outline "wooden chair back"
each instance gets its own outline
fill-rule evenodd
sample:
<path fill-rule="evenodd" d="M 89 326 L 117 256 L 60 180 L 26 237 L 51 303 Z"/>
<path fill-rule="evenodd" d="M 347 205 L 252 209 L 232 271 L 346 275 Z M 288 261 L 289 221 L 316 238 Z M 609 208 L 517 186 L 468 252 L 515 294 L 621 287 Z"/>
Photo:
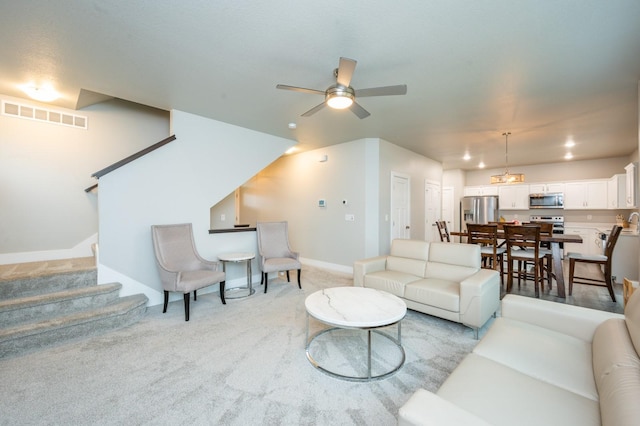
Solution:
<path fill-rule="evenodd" d="M 441 242 L 450 242 L 450 235 L 447 226 L 446 221 L 442 220 L 440 221 L 436 221 L 436 225 L 438 229 Z"/>

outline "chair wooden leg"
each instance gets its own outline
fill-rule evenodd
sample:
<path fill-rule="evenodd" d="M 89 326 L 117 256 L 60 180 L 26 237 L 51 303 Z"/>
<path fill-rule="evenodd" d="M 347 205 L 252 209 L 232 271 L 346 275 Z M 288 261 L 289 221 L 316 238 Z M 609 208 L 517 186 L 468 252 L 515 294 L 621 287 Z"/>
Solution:
<path fill-rule="evenodd" d="M 290 282 L 290 275 L 288 269 L 286 272 L 287 280 L 287 282 Z"/>
<path fill-rule="evenodd" d="M 164 293 L 164 300 L 163 313 L 166 313 L 168 305 L 169 296 L 169 292 L 165 290 Z"/>
<path fill-rule="evenodd" d="M 301 289 L 301 269 L 299 269 L 297 270 L 298 274 L 298 281 L 299 289 Z"/>
<path fill-rule="evenodd" d="M 266 272 L 264 272 L 264 291 L 265 295 L 267 293 L 268 279 L 268 273 Z"/>
<path fill-rule="evenodd" d="M 225 281 L 221 281 L 220 284 L 220 295 L 222 303 L 222 304 L 226 304 L 225 295 Z"/>
<path fill-rule="evenodd" d="M 183 297 L 184 299 L 185 317 L 185 321 L 189 321 L 189 313 L 190 297 L 190 293 L 184 293 Z"/>
<path fill-rule="evenodd" d="M 575 261 L 574 259 L 570 259 L 569 273 L 569 277 L 568 294 L 572 295 L 573 284 L 574 278 L 575 265 Z"/>
<path fill-rule="evenodd" d="M 606 265 L 605 267 L 605 272 L 604 270 L 605 275 L 605 279 L 606 285 L 610 295 L 613 302 L 616 302 L 615 293 L 614 295 L 613 287 L 611 271 Z"/>
<path fill-rule="evenodd" d="M 509 293 L 511 292 L 513 284 L 513 262 L 512 260 L 508 258 L 508 264 L 507 268 L 508 272 L 507 283 L 507 287 L 506 292 Z"/>
<path fill-rule="evenodd" d="M 261 272 L 261 280 L 260 285 L 263 285 L 264 283 L 264 272 Z"/>
<path fill-rule="evenodd" d="M 194 301 L 197 301 L 197 290 L 194 290 Z"/>

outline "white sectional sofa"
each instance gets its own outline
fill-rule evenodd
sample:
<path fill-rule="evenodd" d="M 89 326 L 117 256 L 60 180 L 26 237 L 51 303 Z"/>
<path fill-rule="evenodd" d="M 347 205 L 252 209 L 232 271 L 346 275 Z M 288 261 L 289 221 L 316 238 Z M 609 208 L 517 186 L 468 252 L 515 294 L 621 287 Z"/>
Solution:
<path fill-rule="evenodd" d="M 419 240 L 396 239 L 392 243 L 389 255 L 360 260 L 354 263 L 354 285 L 383 290 L 404 299 L 408 308 L 428 314 L 464 324 L 473 329 L 477 339 L 478 331 L 497 310 L 499 306 L 500 286 L 499 272 L 493 270 L 481 269 L 481 260 L 480 247 L 476 245 L 434 242 L 431 243 Z"/>
<path fill-rule="evenodd" d="M 635 291 L 622 315 L 509 294 L 502 300 L 502 313 L 476 347 L 453 372 L 435 394 L 422 389 L 415 392 L 399 411 L 399 425 L 491 425 L 548 426 L 587 425 L 627 426 L 640 425 L 640 293 Z"/>

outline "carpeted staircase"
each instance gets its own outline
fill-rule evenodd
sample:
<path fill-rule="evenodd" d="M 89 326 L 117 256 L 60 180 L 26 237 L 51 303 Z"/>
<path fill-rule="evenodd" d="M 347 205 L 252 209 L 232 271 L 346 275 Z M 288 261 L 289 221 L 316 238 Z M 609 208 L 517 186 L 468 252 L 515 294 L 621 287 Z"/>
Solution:
<path fill-rule="evenodd" d="M 4 280 L 0 281 L 0 358 L 24 353 L 63 341 L 76 339 L 97 334 L 125 326 L 135 322 L 143 316 L 146 311 L 147 296 L 141 294 L 123 297 L 118 296 L 121 287 L 119 283 L 97 285 L 97 270 L 72 271 Z"/>

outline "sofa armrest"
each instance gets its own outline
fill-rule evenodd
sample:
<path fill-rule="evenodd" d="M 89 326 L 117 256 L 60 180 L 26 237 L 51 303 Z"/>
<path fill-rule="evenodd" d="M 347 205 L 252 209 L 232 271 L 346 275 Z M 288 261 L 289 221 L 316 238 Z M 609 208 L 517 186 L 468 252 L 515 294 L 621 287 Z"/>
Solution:
<path fill-rule="evenodd" d="M 379 256 L 371 258 L 355 261 L 353 270 L 354 276 L 354 286 L 364 287 L 364 275 L 375 272 L 382 271 L 386 270 L 386 256 Z"/>
<path fill-rule="evenodd" d="M 446 400 L 435 394 L 423 389 L 418 389 L 400 409 L 398 424 L 400 426 L 435 425 L 460 426 L 490 426 L 488 423 L 465 410 Z"/>
<path fill-rule="evenodd" d="M 500 303 L 500 277 L 499 272 L 491 269 L 481 269 L 460 282 L 460 318 L 462 323 L 475 329 L 482 327 L 489 318 L 498 310 Z"/>
<path fill-rule="evenodd" d="M 624 315 L 587 308 L 509 294 L 502 299 L 502 316 L 508 318 L 532 324 L 578 338 L 588 342 L 592 341 L 595 329 L 603 322 L 611 318 L 619 318 L 624 319 Z"/>

